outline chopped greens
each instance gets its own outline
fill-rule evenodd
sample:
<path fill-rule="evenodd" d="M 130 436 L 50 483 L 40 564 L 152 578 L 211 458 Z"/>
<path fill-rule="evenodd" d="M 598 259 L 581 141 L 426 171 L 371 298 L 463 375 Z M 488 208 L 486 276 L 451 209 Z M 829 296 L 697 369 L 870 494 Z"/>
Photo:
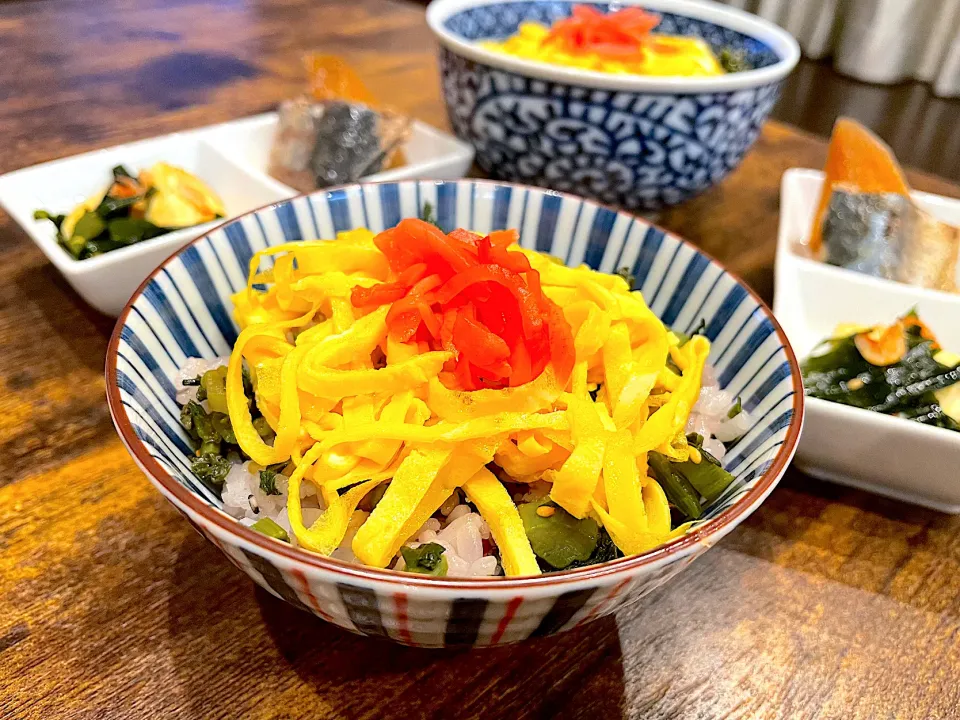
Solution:
<path fill-rule="evenodd" d="M 802 364 L 805 391 L 808 396 L 901 417 L 947 429 L 958 430 L 958 420 L 943 409 L 938 394 L 960 381 L 960 365 L 938 362 L 939 346 L 915 315 L 908 314 L 888 328 L 875 328 L 862 333 L 825 339 Z M 864 352 L 876 360 L 887 363 L 880 365 L 869 362 L 864 356 Z"/>
<path fill-rule="evenodd" d="M 701 318 L 699 322 L 691 332 L 687 333 L 673 329 L 672 331 L 678 338 L 681 346 L 685 344 L 696 335 L 705 335 L 707 326 L 705 319 Z"/>
<path fill-rule="evenodd" d="M 623 553 L 615 544 L 605 528 L 599 527 L 599 538 L 596 546 L 593 552 L 586 560 L 580 561 L 576 560 L 567 565 L 565 569 L 571 569 L 593 565 L 624 557 Z"/>
<path fill-rule="evenodd" d="M 219 367 L 208 371 L 195 378 L 183 380 L 183 385 L 197 387 L 197 399 L 189 401 L 180 409 L 180 423 L 193 440 L 197 450 L 191 461 L 191 469 L 199 479 L 215 489 L 222 485 L 231 465 L 227 457 L 232 454 L 243 460 L 249 459 L 239 446 L 226 408 L 226 367 Z M 253 386 L 246 371 L 244 377 L 244 390 L 254 414 L 253 425 L 265 439 L 273 438 L 273 432 L 253 404 Z M 284 465 L 276 465 L 265 469 L 260 476 L 260 487 L 267 495 L 280 494 L 275 485 L 275 475 L 283 469 Z M 204 409 L 204 401 L 209 409 Z"/>
<path fill-rule="evenodd" d="M 596 549 L 599 541 L 599 526 L 593 519 L 587 518 L 579 520 L 551 502 L 546 497 L 538 501 L 520 504 L 518 509 L 525 531 L 536 556 L 548 564 L 552 569 L 563 570 L 575 562 L 583 562 L 589 559 Z"/>
<path fill-rule="evenodd" d="M 434 209 L 432 203 L 428 202 L 424 202 L 420 218 L 425 222 L 438 227 L 437 219 L 434 215 Z"/>
<path fill-rule="evenodd" d="M 727 415 L 728 419 L 732 419 L 736 417 L 741 414 L 743 410 L 742 405 L 742 400 L 740 396 L 738 396 L 735 403 L 728 412 Z"/>
<path fill-rule="evenodd" d="M 267 495 L 279 495 L 281 494 L 280 490 L 276 488 L 276 480 L 277 472 L 269 468 L 267 468 L 260 471 L 259 476 L 259 487 L 262 492 Z"/>
<path fill-rule="evenodd" d="M 627 283 L 631 291 L 636 290 L 636 278 L 629 267 L 624 266 L 617 270 L 615 274 L 623 278 Z"/>
<path fill-rule="evenodd" d="M 671 462 L 672 468 L 684 478 L 708 504 L 713 502 L 721 496 L 734 479 L 733 475 L 727 471 L 711 456 L 705 451 L 701 450 L 702 460 L 698 463 L 688 460 L 684 462 Z"/>
<path fill-rule="evenodd" d="M 416 548 L 405 546 L 401 547 L 400 551 L 405 563 L 405 568 L 407 572 L 429 575 L 439 577 L 445 576 L 448 568 L 447 560 L 443 555 L 445 548 L 437 543 L 427 543 Z"/>
<path fill-rule="evenodd" d="M 254 530 L 269 537 L 285 542 L 290 542 L 289 536 L 285 529 L 273 520 L 269 518 L 261 518 L 254 523 L 250 527 Z"/>
<path fill-rule="evenodd" d="M 203 453 L 191 459 L 191 471 L 202 481 L 210 486 L 218 487 L 222 485 L 231 467 L 231 463 L 224 457 L 216 453 Z"/>
<path fill-rule="evenodd" d="M 649 469 L 654 478 L 661 486 L 670 504 L 674 506 L 681 515 L 688 519 L 696 519 L 700 517 L 703 510 L 698 492 L 685 476 L 680 473 L 669 459 L 657 452 L 650 452 L 648 456 Z"/>

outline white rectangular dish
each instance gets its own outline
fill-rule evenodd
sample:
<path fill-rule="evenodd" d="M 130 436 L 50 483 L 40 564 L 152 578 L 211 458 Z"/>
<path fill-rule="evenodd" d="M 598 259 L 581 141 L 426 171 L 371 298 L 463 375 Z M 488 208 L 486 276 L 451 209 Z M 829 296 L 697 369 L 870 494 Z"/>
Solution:
<path fill-rule="evenodd" d="M 33 213 L 38 209 L 65 213 L 106 185 L 112 168 L 121 163 L 135 172 L 162 160 L 183 168 L 206 182 L 223 199 L 228 218 L 297 195 L 297 191 L 267 175 L 270 148 L 277 128 L 277 113 L 268 113 L 225 123 L 125 144 L 25 168 L 0 177 L 0 204 L 31 238 L 75 290 L 92 306 L 107 315 L 116 315 L 146 276 L 172 253 L 217 223 L 183 229 L 78 262 L 57 244 L 55 229 L 50 222 L 34 220 Z M 415 120 L 410 138 L 404 147 L 405 165 L 369 176 L 364 181 L 380 181 L 412 178 L 455 179 L 463 176 L 472 164 L 473 147 Z"/>
<path fill-rule="evenodd" d="M 793 169 L 784 174 L 781 187 L 781 208 L 775 274 L 774 311 L 801 361 L 842 322 L 870 325 L 890 322 L 914 307 L 947 350 L 960 351 L 960 296 L 915 287 L 871 277 L 811 260 L 796 251 L 809 234 L 824 175 L 818 171 Z M 814 398 L 807 398 L 804 430 L 795 459 L 796 467 L 813 476 L 951 513 L 960 513 L 960 433 Z M 960 225 L 960 200 L 914 192 L 914 200 L 942 221 Z"/>

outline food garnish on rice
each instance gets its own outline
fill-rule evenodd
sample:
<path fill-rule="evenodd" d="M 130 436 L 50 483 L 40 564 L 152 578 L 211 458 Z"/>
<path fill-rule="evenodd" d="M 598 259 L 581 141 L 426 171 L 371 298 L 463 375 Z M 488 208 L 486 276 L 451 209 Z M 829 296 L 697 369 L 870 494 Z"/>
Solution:
<path fill-rule="evenodd" d="M 461 229 L 446 233 L 421 219 L 407 219 L 377 235 L 363 228 L 341 233 L 335 240 L 290 243 L 260 251 L 251 260 L 247 288 L 234 296 L 234 313 L 241 330 L 227 364 L 182 380 L 203 390 L 184 406 L 184 424 L 200 446 L 194 464 L 198 477 L 221 491 L 225 508 L 255 528 L 313 552 L 370 565 L 435 575 L 536 575 L 644 552 L 680 535 L 734 480 L 721 466 L 722 436 L 732 441 L 750 426 L 747 414 L 713 383 L 707 358 L 711 344 L 702 334 L 684 338 L 666 328 L 622 276 L 563 266 L 550 256 L 519 247 L 516 230 L 495 231 L 485 236 Z"/>

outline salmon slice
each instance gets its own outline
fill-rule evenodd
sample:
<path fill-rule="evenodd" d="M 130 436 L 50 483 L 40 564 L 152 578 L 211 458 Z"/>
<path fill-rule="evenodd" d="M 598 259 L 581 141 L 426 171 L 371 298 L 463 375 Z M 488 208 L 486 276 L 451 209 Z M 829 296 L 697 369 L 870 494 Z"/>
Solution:
<path fill-rule="evenodd" d="M 840 117 L 836 122 L 831 136 L 825 168 L 825 181 L 814 220 L 809 245 L 814 256 L 820 256 L 823 239 L 822 233 L 824 220 L 834 190 L 839 186 L 850 192 L 869 193 L 888 193 L 908 196 L 910 191 L 903 172 L 889 146 L 871 131 L 856 121 L 849 118 Z"/>

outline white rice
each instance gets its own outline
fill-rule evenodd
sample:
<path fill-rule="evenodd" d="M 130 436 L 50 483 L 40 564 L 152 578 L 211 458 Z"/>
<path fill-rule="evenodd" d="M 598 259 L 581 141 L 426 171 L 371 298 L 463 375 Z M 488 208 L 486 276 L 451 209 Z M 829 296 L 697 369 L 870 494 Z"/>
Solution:
<path fill-rule="evenodd" d="M 485 555 L 483 541 L 491 538 L 489 527 L 484 519 L 465 504 L 459 504 L 454 506 L 443 522 L 435 518 L 429 518 L 415 535 L 413 540 L 406 543 L 407 547 L 415 548 L 427 543 L 438 543 L 444 547 L 444 556 L 447 560 L 448 568 L 447 577 L 477 577 L 492 576 L 498 573 L 498 563 L 496 557 L 492 555 L 492 542 L 490 552 Z M 394 565 L 393 569 L 402 570 L 406 567 L 401 555 Z"/>
<path fill-rule="evenodd" d="M 488 543 L 489 551 L 485 555 L 483 541 L 491 538 L 489 526 L 478 513 L 473 512 L 470 506 L 459 502 L 459 495 L 455 493 L 447 504 L 449 511 L 444 519 L 429 518 L 408 543 L 408 547 L 416 548 L 423 544 L 434 542 L 444 546 L 449 577 L 491 576 L 498 573 L 498 561 L 492 554 L 492 544 Z M 276 474 L 276 485 L 279 495 L 268 495 L 260 490 L 259 467 L 253 462 L 235 464 L 226 477 L 221 494 L 224 510 L 248 527 L 263 518 L 269 518 L 286 530 L 292 544 L 297 545 L 287 514 L 288 477 Z M 311 483 L 306 482 L 301 485 L 303 524 L 309 528 L 323 512 L 323 503 Z M 360 563 L 352 551 L 352 542 L 357 530 L 369 514 L 359 509 L 341 544 L 331 555 L 335 558 L 349 562 Z M 399 554 L 394 568 L 402 570 L 406 565 Z"/>
<path fill-rule="evenodd" d="M 728 418 L 728 413 L 737 401 L 736 397 L 721 389 L 711 367 L 707 366 L 704 371 L 702 385 L 698 401 L 691 412 L 686 428 L 686 433 L 696 433 L 704 437 L 703 448 L 718 460 L 722 460 L 726 451 L 723 443 L 732 441 L 742 436 L 752 427 L 753 419 L 744 409 L 734 418 Z"/>

